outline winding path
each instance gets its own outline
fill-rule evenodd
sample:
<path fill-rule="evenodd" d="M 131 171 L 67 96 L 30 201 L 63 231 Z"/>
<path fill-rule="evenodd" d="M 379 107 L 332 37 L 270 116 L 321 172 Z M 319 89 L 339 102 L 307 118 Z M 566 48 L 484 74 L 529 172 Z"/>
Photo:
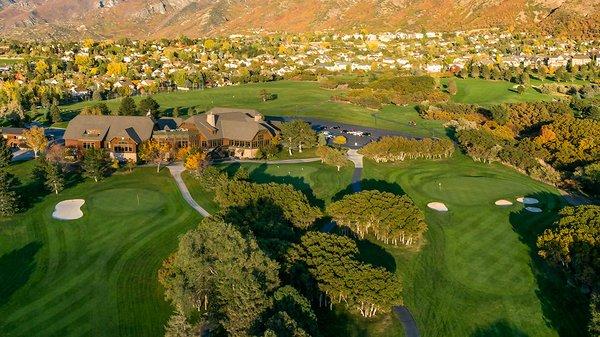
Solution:
<path fill-rule="evenodd" d="M 186 185 L 182 178 L 181 173 L 185 170 L 182 164 L 178 163 L 179 164 L 171 165 L 167 166 L 171 174 L 174 178 L 177 185 L 182 195 L 186 202 L 200 214 L 204 217 L 210 216 L 210 213 L 200 206 L 192 197 Z"/>

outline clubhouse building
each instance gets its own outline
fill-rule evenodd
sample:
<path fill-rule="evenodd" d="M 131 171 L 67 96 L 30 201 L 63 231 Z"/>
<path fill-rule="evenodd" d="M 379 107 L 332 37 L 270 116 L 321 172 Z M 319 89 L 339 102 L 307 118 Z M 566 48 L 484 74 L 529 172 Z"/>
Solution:
<path fill-rule="evenodd" d="M 270 143 L 277 135 L 279 131 L 277 127 L 267 120 L 255 110 L 228 108 L 214 108 L 207 112 L 184 119 L 180 118 L 161 118 L 157 120 L 147 116 L 109 116 L 79 115 L 70 121 L 64 135 L 66 147 L 82 149 L 91 148 L 105 148 L 111 156 L 121 161 L 130 160 L 137 160 L 137 152 L 141 143 L 150 139 L 171 144 L 172 148 L 196 147 L 208 151 L 219 148 L 229 151 L 231 155 L 242 158 L 254 158 L 259 148 Z"/>

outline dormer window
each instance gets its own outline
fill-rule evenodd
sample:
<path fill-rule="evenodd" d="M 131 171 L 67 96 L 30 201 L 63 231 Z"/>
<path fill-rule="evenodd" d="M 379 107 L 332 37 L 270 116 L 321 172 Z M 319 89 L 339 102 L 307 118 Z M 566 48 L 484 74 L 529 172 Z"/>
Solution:
<path fill-rule="evenodd" d="M 84 134 L 87 135 L 91 135 L 96 136 L 100 135 L 100 131 L 95 129 L 88 129 L 84 131 Z"/>

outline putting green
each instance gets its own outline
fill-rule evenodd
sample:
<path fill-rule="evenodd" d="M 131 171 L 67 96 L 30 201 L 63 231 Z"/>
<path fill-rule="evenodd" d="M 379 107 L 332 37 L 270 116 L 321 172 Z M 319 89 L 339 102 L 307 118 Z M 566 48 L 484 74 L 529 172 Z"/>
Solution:
<path fill-rule="evenodd" d="M 164 205 L 164 199 L 159 192 L 146 189 L 122 188 L 117 188 L 99 192 L 93 195 L 89 200 L 89 208 L 92 213 L 96 209 L 120 213 L 125 212 L 137 212 L 142 211 L 155 210 Z"/>

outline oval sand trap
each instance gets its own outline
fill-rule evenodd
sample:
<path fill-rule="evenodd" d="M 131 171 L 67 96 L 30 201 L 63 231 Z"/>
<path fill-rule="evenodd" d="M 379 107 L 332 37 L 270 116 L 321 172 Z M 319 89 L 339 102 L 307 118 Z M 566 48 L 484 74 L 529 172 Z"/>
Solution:
<path fill-rule="evenodd" d="M 535 213 L 541 213 L 542 211 L 543 210 L 537 207 L 526 207 L 525 209 L 530 212 Z"/>
<path fill-rule="evenodd" d="M 500 206 L 508 206 L 513 205 L 513 203 L 509 201 L 504 199 L 500 199 L 495 202 L 495 205 Z"/>
<path fill-rule="evenodd" d="M 439 202 L 432 202 L 427 205 L 430 209 L 432 209 L 441 212 L 447 212 L 448 210 L 447 206 L 443 203 Z"/>
<path fill-rule="evenodd" d="M 52 212 L 52 217 L 59 220 L 73 220 L 81 218 L 84 215 L 80 208 L 86 201 L 82 199 L 73 199 L 71 200 L 67 200 L 59 202 L 55 207 L 53 214 Z"/>
<path fill-rule="evenodd" d="M 530 204 L 538 204 L 539 202 L 537 199 L 528 197 L 520 197 L 516 199 L 518 202 L 529 205 Z"/>

